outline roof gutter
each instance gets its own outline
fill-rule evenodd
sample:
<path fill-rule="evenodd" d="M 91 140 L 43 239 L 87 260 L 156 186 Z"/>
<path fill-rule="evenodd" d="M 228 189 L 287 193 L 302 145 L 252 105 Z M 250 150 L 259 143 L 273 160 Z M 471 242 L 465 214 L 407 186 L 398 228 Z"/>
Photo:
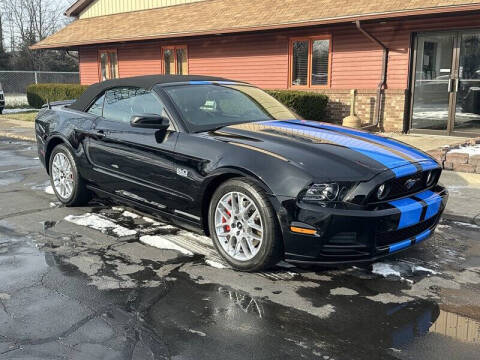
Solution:
<path fill-rule="evenodd" d="M 389 53 L 389 48 L 378 39 L 363 28 L 362 27 L 360 20 L 356 20 L 355 23 L 358 30 L 366 37 L 371 41 L 380 46 L 383 50 L 381 77 L 380 82 L 377 87 L 377 95 L 375 107 L 375 120 L 373 124 L 363 127 L 364 129 L 375 128 L 379 127 L 381 119 L 381 113 L 382 105 L 384 98 L 387 81 L 387 76 Z"/>

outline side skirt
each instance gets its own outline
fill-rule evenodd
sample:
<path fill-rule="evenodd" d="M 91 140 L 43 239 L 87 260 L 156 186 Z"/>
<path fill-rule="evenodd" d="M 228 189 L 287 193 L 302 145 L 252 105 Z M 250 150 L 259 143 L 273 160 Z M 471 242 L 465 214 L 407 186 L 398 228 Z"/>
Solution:
<path fill-rule="evenodd" d="M 206 231 L 203 229 L 201 221 L 196 221 L 188 217 L 183 216 L 181 212 L 177 212 L 174 214 L 167 211 L 163 211 L 134 200 L 111 193 L 92 185 L 87 185 L 87 188 L 95 193 L 99 196 L 105 198 L 110 198 L 120 203 L 125 204 L 145 214 L 145 215 L 153 217 L 160 221 L 169 223 L 204 236 Z"/>

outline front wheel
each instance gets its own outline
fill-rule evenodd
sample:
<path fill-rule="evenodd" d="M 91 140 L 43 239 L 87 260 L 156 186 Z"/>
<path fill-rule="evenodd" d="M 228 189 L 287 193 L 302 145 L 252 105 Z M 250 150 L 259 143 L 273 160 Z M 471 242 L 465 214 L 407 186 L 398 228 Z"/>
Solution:
<path fill-rule="evenodd" d="M 49 170 L 51 185 L 58 199 L 64 204 L 68 206 L 76 206 L 86 204 L 90 199 L 90 194 L 85 185 L 83 180 L 80 175 L 71 151 L 64 145 L 59 145 L 54 148 L 50 157 Z"/>
<path fill-rule="evenodd" d="M 229 264 L 236 269 L 244 271 L 258 271 L 271 267 L 281 260 L 283 249 L 281 235 L 274 210 L 264 190 L 255 182 L 249 179 L 242 178 L 229 180 L 221 185 L 212 197 L 209 210 L 209 227 L 216 249 Z"/>

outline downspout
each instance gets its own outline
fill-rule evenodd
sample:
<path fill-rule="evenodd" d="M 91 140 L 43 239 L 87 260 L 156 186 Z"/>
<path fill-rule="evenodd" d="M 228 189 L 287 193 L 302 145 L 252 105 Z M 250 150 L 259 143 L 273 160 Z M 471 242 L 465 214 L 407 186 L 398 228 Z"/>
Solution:
<path fill-rule="evenodd" d="M 364 29 L 363 29 L 359 20 L 356 20 L 355 24 L 358 30 L 371 41 L 380 46 L 383 50 L 382 68 L 381 73 L 381 78 L 380 82 L 377 87 L 377 97 L 375 107 L 375 120 L 374 124 L 368 125 L 363 127 L 363 129 L 375 128 L 379 126 L 381 118 L 381 108 L 384 97 L 384 94 L 387 82 L 387 71 L 389 55 L 389 49 L 379 40 L 371 34 Z"/>

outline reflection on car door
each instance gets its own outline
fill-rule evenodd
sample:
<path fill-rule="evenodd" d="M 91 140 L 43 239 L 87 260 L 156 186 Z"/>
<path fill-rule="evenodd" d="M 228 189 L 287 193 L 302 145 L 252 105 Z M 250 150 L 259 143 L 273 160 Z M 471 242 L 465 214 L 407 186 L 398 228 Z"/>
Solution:
<path fill-rule="evenodd" d="M 110 89 L 105 93 L 105 97 L 102 116 L 96 121 L 94 136 L 91 137 L 88 148 L 88 156 L 98 174 L 96 182 L 99 187 L 107 191 L 161 210 L 172 211 L 178 199 L 186 196 L 175 191 L 175 168 L 173 163 L 175 146 L 179 134 L 172 128 L 160 134 L 158 130 L 153 129 L 133 128 L 130 124 L 131 115 L 147 114 L 163 114 L 167 116 L 164 106 L 156 94 L 143 89 L 128 87 Z"/>

